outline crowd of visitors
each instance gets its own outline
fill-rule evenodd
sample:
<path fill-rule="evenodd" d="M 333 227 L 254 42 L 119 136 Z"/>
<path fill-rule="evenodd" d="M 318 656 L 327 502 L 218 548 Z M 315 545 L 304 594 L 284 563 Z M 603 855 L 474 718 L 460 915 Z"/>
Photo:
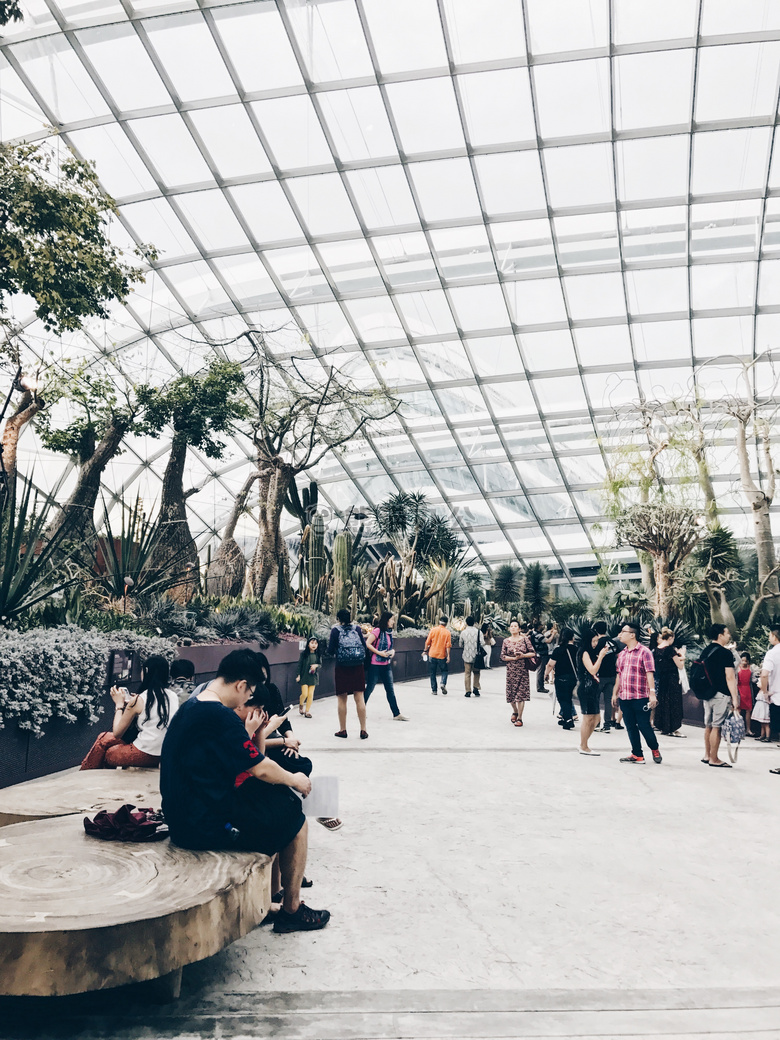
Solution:
<path fill-rule="evenodd" d="M 189 849 L 234 849 L 264 853 L 272 858 L 273 926 L 276 932 L 317 930 L 329 923 L 329 911 L 309 909 L 301 898 L 308 852 L 308 827 L 302 801 L 312 790 L 313 761 L 302 754 L 279 689 L 271 680 L 271 667 L 264 654 L 239 649 L 223 657 L 214 679 L 196 686 L 193 662 L 152 656 L 143 663 L 138 693 L 113 686 L 110 692 L 115 708 L 111 731 L 99 735 L 80 768 L 159 767 L 163 811 L 173 843 Z M 597 621 L 575 641 L 572 628 L 532 626 L 513 620 L 499 656 L 506 665 L 505 689 L 513 726 L 521 727 L 536 673 L 536 691 L 546 691 L 545 682 L 553 681 L 561 728 L 569 731 L 580 721 L 579 752 L 585 756 L 600 756 L 590 745 L 591 734 L 625 728 L 631 748 L 621 763 L 645 764 L 645 747 L 656 764 L 663 762 L 657 735 L 682 739 L 683 695 L 688 688 L 703 704 L 704 765 L 722 770 L 733 767 L 719 756 L 722 730 L 730 718 L 743 719 L 748 733 L 763 742 L 777 739 L 780 728 L 780 628 L 771 628 L 768 650 L 759 668 L 747 652 L 738 653 L 726 624 L 710 625 L 708 644 L 686 670 L 686 648 L 671 628 L 643 632 L 635 621 L 626 620 L 613 638 L 604 621 Z M 382 683 L 393 720 L 408 721 L 398 708 L 393 679 L 394 615 L 385 610 L 366 631 L 343 609 L 329 636 L 328 651 L 335 659 L 335 682 L 340 730 L 334 735 L 345 738 L 348 700 L 353 697 L 363 739 L 367 739 L 366 705 L 377 684 Z M 466 698 L 481 696 L 481 672 L 488 666 L 495 637 L 489 624 L 478 627 L 470 615 L 460 636 Z M 452 637 L 444 614 L 424 642 L 432 694 L 446 694 Z M 298 662 L 299 714 L 308 719 L 322 668 L 322 649 L 316 636 L 306 641 Z M 317 819 L 328 830 L 340 830 L 343 821 L 334 816 Z"/>

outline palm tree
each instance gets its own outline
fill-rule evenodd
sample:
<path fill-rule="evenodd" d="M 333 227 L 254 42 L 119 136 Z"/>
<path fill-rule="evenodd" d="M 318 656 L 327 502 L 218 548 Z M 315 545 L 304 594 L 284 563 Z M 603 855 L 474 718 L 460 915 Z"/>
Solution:
<path fill-rule="evenodd" d="M 511 564 L 502 564 L 494 571 L 492 588 L 490 595 L 492 600 L 503 608 L 522 599 L 522 572 L 518 566 Z"/>
<path fill-rule="evenodd" d="M 549 583 L 546 569 L 541 563 L 535 562 L 527 566 L 524 578 L 523 598 L 529 606 L 532 617 L 535 621 L 540 619 L 547 609 L 549 597 Z"/>

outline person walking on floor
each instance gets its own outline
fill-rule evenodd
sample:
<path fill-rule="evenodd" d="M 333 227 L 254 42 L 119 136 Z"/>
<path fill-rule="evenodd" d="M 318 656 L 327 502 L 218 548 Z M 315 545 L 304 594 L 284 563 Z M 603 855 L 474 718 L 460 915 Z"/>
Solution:
<path fill-rule="evenodd" d="M 536 674 L 536 688 L 537 692 L 548 692 L 545 684 L 546 666 L 548 661 L 550 649 L 548 642 L 545 637 L 544 627 L 541 621 L 535 624 L 532 629 L 531 638 L 539 660 L 539 664 Z"/>
<path fill-rule="evenodd" d="M 353 695 L 359 721 L 361 739 L 368 739 L 366 727 L 366 711 L 364 698 L 365 682 L 365 665 L 366 645 L 362 630 L 359 625 L 352 623 L 350 611 L 344 607 L 338 611 L 336 616 L 338 623 L 331 630 L 328 646 L 328 653 L 336 658 L 335 673 L 335 691 L 337 696 L 339 729 L 334 736 L 344 738 L 348 736 L 346 725 L 348 696 Z"/>
<path fill-rule="evenodd" d="M 465 697 L 470 697 L 473 691 L 474 697 L 480 697 L 480 680 L 481 668 L 486 656 L 486 649 L 484 637 L 480 629 L 476 627 L 474 617 L 470 614 L 465 620 L 466 628 L 460 633 L 464 671 Z"/>
<path fill-rule="evenodd" d="M 556 698 L 560 708 L 560 713 L 558 724 L 567 730 L 574 729 L 573 695 L 577 680 L 575 657 L 575 652 L 572 644 L 573 630 L 565 626 L 558 635 L 558 644 L 552 652 L 547 667 L 547 674 L 545 678 L 553 680 Z"/>
<path fill-rule="evenodd" d="M 298 664 L 298 674 L 295 680 L 302 686 L 299 701 L 299 714 L 311 719 L 311 709 L 313 702 L 315 690 L 318 684 L 321 670 L 321 656 L 319 640 L 316 636 L 311 636 L 308 640 L 305 648 L 301 653 Z"/>
<path fill-rule="evenodd" d="M 491 669 L 491 659 L 492 647 L 495 646 L 496 642 L 491 623 L 486 621 L 481 627 L 482 634 L 486 651 L 486 656 L 483 665 L 484 669 Z"/>
<path fill-rule="evenodd" d="M 683 720 L 683 710 L 682 687 L 680 681 L 680 669 L 684 667 L 684 655 L 676 645 L 674 632 L 667 627 L 662 627 L 654 654 L 656 669 L 656 684 L 657 704 L 654 715 L 655 726 L 665 736 L 684 738 L 685 734 L 680 731 Z"/>
<path fill-rule="evenodd" d="M 439 624 L 430 630 L 426 640 L 424 649 L 428 656 L 428 670 L 432 694 L 437 695 L 437 680 L 440 676 L 440 688 L 443 695 L 447 695 L 448 668 L 452 643 L 451 635 L 447 627 L 448 619 L 447 615 L 442 615 L 439 620 Z"/>
<path fill-rule="evenodd" d="M 612 705 L 613 709 L 620 707 L 631 746 L 631 754 L 620 759 L 621 762 L 640 764 L 645 762 L 642 744 L 642 736 L 651 751 L 654 762 L 660 765 L 662 758 L 650 720 L 650 712 L 657 702 L 654 680 L 655 663 L 652 652 L 639 642 L 640 627 L 636 622 L 626 621 L 618 635 L 625 647 L 617 657 L 616 668 L 617 674 L 613 692 Z"/>
<path fill-rule="evenodd" d="M 580 656 L 578 675 L 578 695 L 582 717 L 580 727 L 580 754 L 589 756 L 598 757 L 599 753 L 589 748 L 589 740 L 600 718 L 600 669 L 609 651 L 607 646 L 598 647 L 601 640 L 599 633 L 593 631 L 585 641 L 585 645 Z"/>
<path fill-rule="evenodd" d="M 392 659 L 395 653 L 393 646 L 393 636 L 394 616 L 390 611 L 384 611 L 379 618 L 378 624 L 366 638 L 367 647 L 371 654 L 371 662 L 369 666 L 364 699 L 366 706 L 377 683 L 381 682 L 384 687 L 387 701 L 395 721 L 408 721 L 407 717 L 400 713 L 395 694 L 392 667 Z"/>
<path fill-rule="evenodd" d="M 530 639 L 527 634 L 522 633 L 518 621 L 511 621 L 509 631 L 509 636 L 503 643 L 500 659 L 507 664 L 506 673 L 506 701 L 514 708 L 510 721 L 517 727 L 522 727 L 523 723 L 522 716 L 525 703 L 530 700 L 530 686 L 528 661 L 537 657 Z"/>

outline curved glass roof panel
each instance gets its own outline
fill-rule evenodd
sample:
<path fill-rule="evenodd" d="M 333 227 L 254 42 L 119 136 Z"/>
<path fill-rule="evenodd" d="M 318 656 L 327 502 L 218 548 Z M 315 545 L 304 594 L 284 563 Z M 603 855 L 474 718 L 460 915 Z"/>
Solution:
<path fill-rule="evenodd" d="M 727 352 L 747 361 L 772 348 L 780 331 L 780 161 L 776 130 L 780 76 L 780 13 L 772 0 L 657 0 L 651 5 L 625 0 L 254 0 L 239 2 L 172 0 L 25 0 L 25 20 L 5 26 L 0 44 L 0 135 L 6 140 L 58 138 L 94 162 L 102 183 L 119 203 L 113 233 L 121 246 L 153 242 L 160 254 L 149 277 L 107 321 L 88 321 L 85 335 L 57 343 L 34 319 L 30 300 L 16 299 L 13 312 L 38 352 L 65 357 L 78 350 L 134 380 L 196 369 L 203 335 L 226 339 L 251 326 L 268 328 L 267 349 L 279 358 L 308 349 L 316 365 L 326 357 L 362 386 L 386 385 L 402 394 L 403 408 L 384 430 L 322 462 L 315 473 L 324 500 L 341 511 L 404 488 L 420 488 L 457 523 L 481 564 L 544 560 L 565 587 L 610 546 L 598 495 L 610 456 L 622 439 L 615 411 L 636 400 L 724 393 L 737 369 L 712 361 Z M 238 433 L 216 463 L 191 453 L 192 523 L 202 546 L 217 536 L 250 463 L 251 445 Z M 137 438 L 105 476 L 111 488 L 158 498 L 166 442 Z M 733 449 L 715 438 L 710 450 L 720 498 L 735 530 L 745 531 Z M 67 467 L 30 434 L 21 447 L 48 487 Z M 769 361 L 755 366 L 756 393 L 773 392 Z"/>

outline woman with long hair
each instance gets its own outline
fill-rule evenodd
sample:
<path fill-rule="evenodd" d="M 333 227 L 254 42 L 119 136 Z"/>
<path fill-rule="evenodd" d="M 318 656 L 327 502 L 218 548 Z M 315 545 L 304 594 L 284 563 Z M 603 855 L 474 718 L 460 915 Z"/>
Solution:
<path fill-rule="evenodd" d="M 657 702 L 653 720 L 656 728 L 666 736 L 685 737 L 681 730 L 683 720 L 683 699 L 680 672 L 685 662 L 684 654 L 675 644 L 675 634 L 669 627 L 663 627 L 657 635 L 657 643 L 653 653 L 656 673 L 655 677 Z"/>
<path fill-rule="evenodd" d="M 401 714 L 395 695 L 392 667 L 392 659 L 394 655 L 393 638 L 394 615 L 389 611 L 383 611 L 379 618 L 377 625 L 366 638 L 367 647 L 371 654 L 371 662 L 369 666 L 364 696 L 366 706 L 377 683 L 381 682 L 384 686 L 387 701 L 395 721 L 408 721 L 407 717 Z"/>
<path fill-rule="evenodd" d="M 367 739 L 365 702 L 364 698 L 365 682 L 365 665 L 366 645 L 362 630 L 359 625 L 352 623 L 350 611 L 343 607 L 337 613 L 337 623 L 331 630 L 328 646 L 328 653 L 336 658 L 335 673 L 335 691 L 337 696 L 339 729 L 334 735 L 346 739 L 348 735 L 346 727 L 348 696 L 353 695 L 359 721 L 361 739 Z"/>
<path fill-rule="evenodd" d="M 558 645 L 551 655 L 547 668 L 546 678 L 552 678 L 554 682 L 555 692 L 561 711 L 559 723 L 566 730 L 574 729 L 573 693 L 577 681 L 576 654 L 572 644 L 573 632 L 570 628 L 564 627 L 560 632 Z"/>
<path fill-rule="evenodd" d="M 600 754 L 589 747 L 589 740 L 600 719 L 600 696 L 599 673 L 603 660 L 610 651 L 609 647 L 605 645 L 599 651 L 597 647 L 601 639 L 599 632 L 589 631 L 583 636 L 581 650 L 578 663 L 578 695 L 582 717 L 580 727 L 580 754 L 596 757 Z"/>
<path fill-rule="evenodd" d="M 112 768 L 131 766 L 156 768 L 159 764 L 162 745 L 170 720 L 179 708 L 178 696 L 169 689 L 169 664 L 162 656 L 152 655 L 143 663 L 141 687 L 137 694 L 131 696 L 125 688 L 112 687 L 110 692 L 115 708 L 112 730 L 99 736 L 81 764 L 81 769 Z M 133 722 L 137 723 L 138 733 L 130 743 L 122 739 Z"/>

